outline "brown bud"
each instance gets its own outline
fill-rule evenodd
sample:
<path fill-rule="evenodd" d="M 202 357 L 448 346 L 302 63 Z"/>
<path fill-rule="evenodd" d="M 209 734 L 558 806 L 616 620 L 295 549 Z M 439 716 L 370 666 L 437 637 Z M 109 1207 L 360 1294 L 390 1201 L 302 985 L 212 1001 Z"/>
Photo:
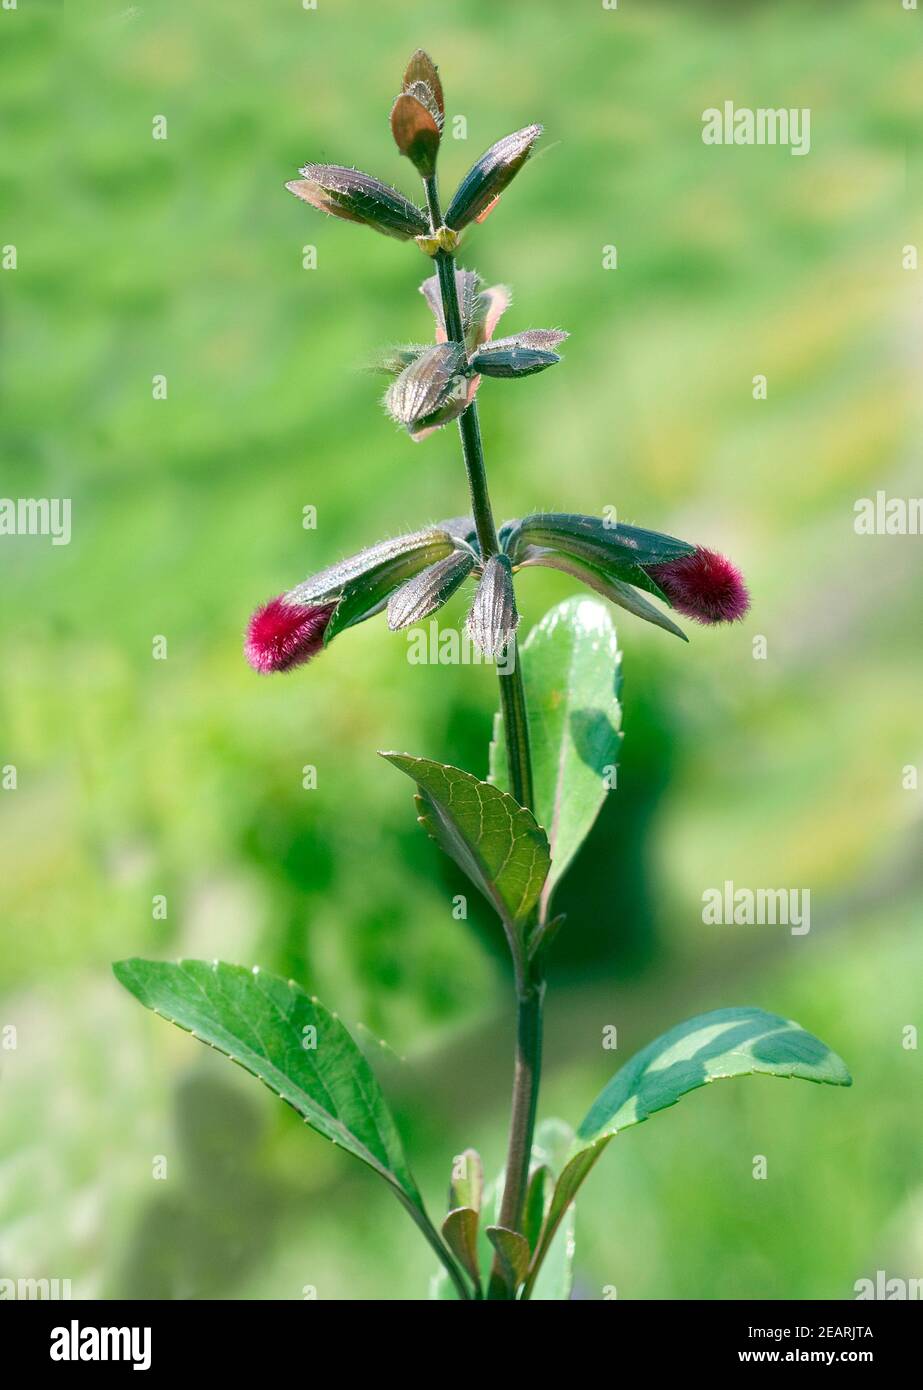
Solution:
<path fill-rule="evenodd" d="M 402 87 L 403 91 L 417 93 L 418 84 L 424 84 L 428 89 L 439 118 L 440 130 L 445 112 L 443 91 L 437 68 L 427 53 L 419 48 L 410 60 L 404 74 Z"/>
<path fill-rule="evenodd" d="M 391 112 L 391 129 L 399 152 L 411 160 L 421 177 L 430 178 L 435 171 L 440 139 L 440 127 L 436 116 L 418 96 L 405 91 L 396 100 Z M 423 94 L 428 93 L 428 87 Z"/>

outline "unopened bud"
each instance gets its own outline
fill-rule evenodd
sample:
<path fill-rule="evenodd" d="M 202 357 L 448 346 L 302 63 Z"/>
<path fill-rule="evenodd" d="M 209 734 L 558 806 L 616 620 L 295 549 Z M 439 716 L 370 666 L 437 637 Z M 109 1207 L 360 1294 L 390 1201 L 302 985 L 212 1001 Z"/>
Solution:
<path fill-rule="evenodd" d="M 266 603 L 254 613 L 248 626 L 244 649 L 246 658 L 253 669 L 262 674 L 288 670 L 307 662 L 323 648 L 325 631 L 336 606 L 335 604 L 313 605 L 286 604 L 282 595 Z"/>
<path fill-rule="evenodd" d="M 674 609 L 692 619 L 706 625 L 734 622 L 742 619 L 749 609 L 750 599 L 743 577 L 735 565 L 724 556 L 699 546 L 693 553 L 666 562 L 644 567 L 646 572 L 664 592 Z"/>
<path fill-rule="evenodd" d="M 464 374 L 465 356 L 462 344 L 442 343 L 428 349 L 399 375 L 385 395 L 385 407 L 394 420 L 405 426 L 413 437 L 460 415 L 467 403 L 467 379 Z"/>
<path fill-rule="evenodd" d="M 501 657 L 518 627 L 519 617 L 516 607 L 511 565 L 508 555 L 497 555 L 490 558 L 486 564 L 467 620 L 467 629 L 475 645 L 491 658 Z"/>
<path fill-rule="evenodd" d="M 529 156 L 536 141 L 543 131 L 541 125 L 531 125 L 501 139 L 488 149 L 472 167 L 461 182 L 445 215 L 445 223 L 458 231 L 487 212 L 490 206 L 507 186 Z"/>
<path fill-rule="evenodd" d="M 302 200 L 331 215 L 368 226 L 381 233 L 404 241 L 428 232 L 428 222 L 423 212 L 396 190 L 369 175 L 344 166 L 309 164 L 300 169 L 303 179 L 288 182 L 285 187 Z"/>
<path fill-rule="evenodd" d="M 443 606 L 471 572 L 475 563 L 475 556 L 469 551 L 457 551 L 409 580 L 391 596 L 388 605 L 388 625 L 393 632 L 422 621 Z"/>

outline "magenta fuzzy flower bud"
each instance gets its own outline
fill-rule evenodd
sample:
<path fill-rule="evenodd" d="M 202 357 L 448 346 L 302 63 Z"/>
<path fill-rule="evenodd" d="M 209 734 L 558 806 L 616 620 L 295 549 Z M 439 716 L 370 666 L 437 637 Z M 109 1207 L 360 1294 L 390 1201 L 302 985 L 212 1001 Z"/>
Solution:
<path fill-rule="evenodd" d="M 325 631 L 337 604 L 309 605 L 286 603 L 282 595 L 269 601 L 254 613 L 248 626 L 244 648 L 246 659 L 254 670 L 263 674 L 289 670 L 306 662 L 322 650 Z"/>
<path fill-rule="evenodd" d="M 698 622 L 708 625 L 738 621 L 743 618 L 750 606 L 749 595 L 741 573 L 727 558 L 704 547 L 698 547 L 693 553 L 660 563 L 644 566 L 645 570 L 659 586 L 677 611 Z"/>

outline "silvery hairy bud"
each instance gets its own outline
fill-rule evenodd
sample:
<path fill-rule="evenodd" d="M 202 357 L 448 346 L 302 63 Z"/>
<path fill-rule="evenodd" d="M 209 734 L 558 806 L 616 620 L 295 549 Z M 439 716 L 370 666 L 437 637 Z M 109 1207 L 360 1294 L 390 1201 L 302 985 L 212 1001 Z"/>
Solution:
<path fill-rule="evenodd" d="M 526 161 L 542 131 L 542 126 L 533 124 L 503 138 L 488 149 L 472 167 L 461 182 L 445 215 L 445 225 L 456 231 L 460 231 L 471 222 L 483 220 L 497 199 Z"/>
<path fill-rule="evenodd" d="M 428 568 L 409 580 L 391 596 L 388 605 L 388 626 L 394 632 L 424 620 L 446 603 L 472 571 L 476 562 L 475 554 L 467 550 L 459 550 Z"/>
<path fill-rule="evenodd" d="M 468 386 L 466 357 L 463 345 L 455 343 L 441 343 L 427 349 L 398 376 L 385 395 L 385 408 L 395 421 L 405 426 L 412 438 L 417 439 L 460 415 L 468 403 Z"/>
<path fill-rule="evenodd" d="M 502 656 L 514 635 L 519 622 L 519 615 L 516 607 L 510 559 L 505 555 L 495 555 L 487 561 L 467 619 L 467 630 L 475 645 L 492 659 Z"/>
<path fill-rule="evenodd" d="M 569 335 L 564 331 L 536 329 L 483 344 L 470 359 L 470 366 L 477 372 L 491 377 L 509 378 L 531 375 L 561 361 L 560 355 L 551 350 Z"/>
<path fill-rule="evenodd" d="M 428 221 L 423 212 L 396 190 L 376 179 L 355 169 L 333 165 L 309 164 L 300 169 L 303 179 L 286 183 L 286 188 L 301 200 L 330 215 L 367 226 L 383 234 L 402 240 L 408 240 L 428 231 Z"/>

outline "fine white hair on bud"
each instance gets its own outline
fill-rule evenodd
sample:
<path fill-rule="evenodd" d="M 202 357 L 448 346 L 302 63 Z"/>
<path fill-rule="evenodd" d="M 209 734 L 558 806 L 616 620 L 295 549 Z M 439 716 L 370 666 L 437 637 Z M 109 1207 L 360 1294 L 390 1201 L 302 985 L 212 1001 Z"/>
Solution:
<path fill-rule="evenodd" d="M 467 620 L 467 630 L 474 644 L 492 659 L 502 656 L 514 635 L 519 622 L 512 579 L 512 567 L 508 556 L 502 554 L 491 557 L 485 565 Z"/>

